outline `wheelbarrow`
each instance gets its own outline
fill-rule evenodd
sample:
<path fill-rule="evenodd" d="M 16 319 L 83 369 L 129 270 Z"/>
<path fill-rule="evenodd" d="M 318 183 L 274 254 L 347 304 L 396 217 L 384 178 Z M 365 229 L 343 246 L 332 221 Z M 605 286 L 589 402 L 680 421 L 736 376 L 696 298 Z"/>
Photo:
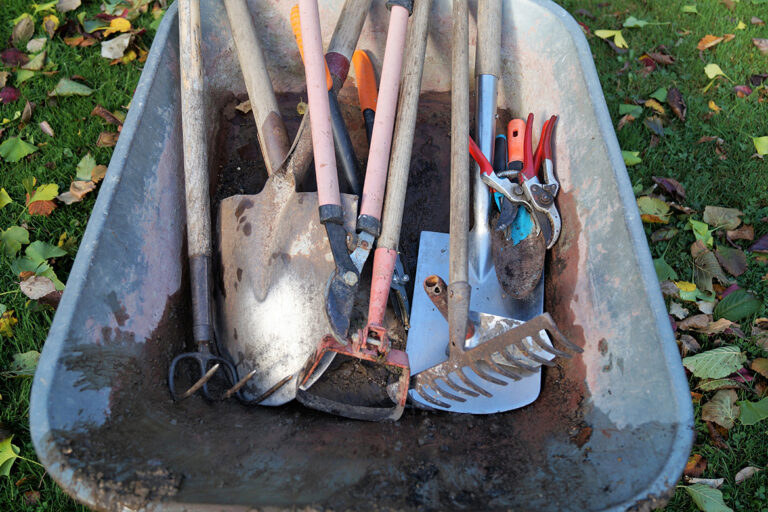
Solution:
<path fill-rule="evenodd" d="M 562 186 L 558 199 L 563 221 L 562 234 L 547 263 L 546 307 L 566 337 L 585 350 L 561 367 L 545 370 L 539 399 L 521 410 L 482 417 L 408 409 L 398 423 L 372 423 L 341 419 L 292 404 L 271 408 L 207 402 L 197 396 L 178 404 L 171 401 L 166 382 L 168 365 L 190 334 L 180 119 L 177 14 L 171 5 L 158 31 L 45 346 L 34 381 L 30 409 L 31 431 L 38 456 L 51 476 L 75 499 L 97 510 L 246 510 L 254 508 L 382 509 L 651 510 L 671 496 L 692 444 L 693 413 L 686 383 L 634 199 L 588 46 L 578 24 L 556 4 L 545 0 L 504 2 L 499 114 L 503 121 L 533 110 L 540 122 L 556 112 L 562 121 L 557 130 L 557 173 Z M 403 233 L 404 263 L 414 269 L 420 230 L 448 231 L 448 223 L 447 198 L 449 141 L 448 108 L 451 8 L 449 0 L 435 0 L 433 9 Z M 208 121 L 213 185 L 232 185 L 227 173 L 259 157 L 251 121 L 228 108 L 246 95 L 224 9 L 219 2 L 203 2 L 203 56 L 208 100 L 204 114 Z M 303 71 L 288 20 L 292 2 L 249 0 L 249 7 L 260 32 L 289 135 L 297 128 L 290 115 L 302 97 Z M 376 60 L 382 56 L 388 13 L 383 2 L 374 2 L 359 43 Z M 339 95 L 355 147 L 364 148 L 365 133 L 351 79 Z M 320 10 L 323 27 L 333 27 L 342 2 L 327 0 Z M 233 185 L 255 194 L 267 175 L 255 173 L 247 182 Z M 470 4 L 470 41 L 474 41 L 475 2 Z"/>

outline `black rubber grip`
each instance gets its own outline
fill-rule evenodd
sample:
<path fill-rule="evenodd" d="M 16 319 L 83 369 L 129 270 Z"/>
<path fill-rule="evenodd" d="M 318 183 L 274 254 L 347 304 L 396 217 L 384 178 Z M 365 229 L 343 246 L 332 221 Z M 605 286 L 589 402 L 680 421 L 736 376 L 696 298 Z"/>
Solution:
<path fill-rule="evenodd" d="M 372 216 L 363 214 L 358 217 L 357 223 L 357 227 L 358 231 L 364 231 L 378 238 L 380 234 L 381 228 L 381 224 L 379 220 Z"/>
<path fill-rule="evenodd" d="M 408 10 L 410 16 L 413 11 L 414 0 L 388 0 L 386 3 L 386 7 L 391 10 L 391 6 L 400 6 Z"/>
<path fill-rule="evenodd" d="M 319 206 L 319 217 L 322 224 L 330 223 L 337 224 L 343 224 L 343 210 L 342 206 L 333 204 Z"/>

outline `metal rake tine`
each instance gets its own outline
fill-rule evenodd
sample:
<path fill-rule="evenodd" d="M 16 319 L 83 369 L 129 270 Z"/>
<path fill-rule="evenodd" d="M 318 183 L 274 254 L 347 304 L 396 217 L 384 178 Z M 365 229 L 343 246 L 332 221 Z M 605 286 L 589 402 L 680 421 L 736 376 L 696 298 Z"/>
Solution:
<path fill-rule="evenodd" d="M 452 406 L 449 404 L 441 401 L 433 397 L 425 391 L 426 386 L 421 383 L 422 382 L 417 382 L 414 389 L 418 394 L 424 398 L 424 400 L 438 407 L 450 408 Z"/>
<path fill-rule="evenodd" d="M 566 358 L 570 358 L 571 354 L 560 350 L 554 347 L 543 341 L 541 333 L 546 332 L 543 328 L 537 336 L 532 336 L 532 341 L 539 347 L 545 351 L 557 356 Z"/>
<path fill-rule="evenodd" d="M 467 400 L 459 396 L 453 394 L 440 387 L 439 384 L 438 378 L 433 379 L 433 384 L 432 389 L 436 394 L 454 401 L 460 402 L 464 402 Z M 440 377 L 440 379 L 448 381 L 447 377 Z"/>
<path fill-rule="evenodd" d="M 506 368 L 504 368 L 498 365 L 490 358 L 483 362 L 488 365 L 492 370 L 498 373 L 516 381 L 521 379 L 520 375 Z"/>
<path fill-rule="evenodd" d="M 480 369 L 478 365 L 478 361 L 471 361 L 469 364 L 471 369 L 481 378 L 489 381 L 497 385 L 506 386 L 508 383 L 491 375 Z"/>
<path fill-rule="evenodd" d="M 499 354 L 507 361 L 508 361 L 510 366 L 519 367 L 527 371 L 534 372 L 538 370 L 538 366 L 532 366 L 524 363 L 519 359 L 509 352 L 508 346 L 504 349 L 499 351 Z M 530 357 L 527 353 L 525 357 Z"/>
<path fill-rule="evenodd" d="M 247 401 L 247 403 L 252 404 L 257 404 L 261 402 L 266 399 L 274 393 L 293 378 L 293 375 L 288 375 L 269 389 L 257 397 L 256 399 Z"/>
<path fill-rule="evenodd" d="M 180 396 L 179 400 L 183 400 L 191 396 L 204 386 L 213 376 L 217 372 L 220 367 L 220 363 L 217 363 L 209 370 L 188 389 L 185 393 Z"/>
<path fill-rule="evenodd" d="M 236 393 L 256 374 L 256 370 L 252 370 L 252 371 L 248 373 L 233 386 L 222 396 L 222 399 L 227 399 L 231 397 Z"/>
<path fill-rule="evenodd" d="M 550 366 L 555 366 L 555 362 L 545 358 L 543 358 L 534 352 L 530 350 L 523 344 L 523 340 L 519 340 L 519 344 L 515 343 L 514 344 L 524 355 L 525 357 L 530 359 L 542 365 Z M 557 356 L 558 354 L 552 351 L 548 345 L 543 345 L 534 341 L 531 341 L 538 346 L 544 349 L 548 352 L 553 354 Z M 529 339 L 533 340 L 533 337 L 527 337 L 524 339 Z M 569 357 L 566 353 L 562 353 L 566 355 L 563 357 Z"/>
<path fill-rule="evenodd" d="M 489 398 L 493 395 L 487 391 L 476 383 L 472 382 L 470 378 L 464 373 L 463 368 L 457 368 L 456 373 L 461 381 L 469 387 L 478 393 Z"/>
<path fill-rule="evenodd" d="M 550 313 L 545 313 L 535 318 L 534 320 L 540 319 L 540 322 L 544 324 L 541 329 L 546 331 L 557 341 L 570 350 L 576 353 L 582 353 L 583 349 L 577 345 L 568 340 L 565 336 L 559 329 L 551 317 Z M 572 354 L 568 354 L 564 357 L 570 358 Z"/>
<path fill-rule="evenodd" d="M 473 390 L 460 386 L 454 382 L 450 379 L 450 375 L 443 377 L 446 384 L 452 389 L 458 392 L 466 394 L 474 398 L 475 397 L 479 396 L 479 394 Z"/>

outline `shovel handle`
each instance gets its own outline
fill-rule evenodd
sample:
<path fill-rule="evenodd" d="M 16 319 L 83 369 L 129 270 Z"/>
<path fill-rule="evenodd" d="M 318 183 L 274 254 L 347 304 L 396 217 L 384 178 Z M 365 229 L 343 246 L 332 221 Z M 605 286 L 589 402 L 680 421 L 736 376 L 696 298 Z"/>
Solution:
<path fill-rule="evenodd" d="M 501 29 L 502 23 L 502 0 L 479 0 L 477 10 L 477 30 L 478 36 L 475 72 L 476 76 L 486 74 L 500 78 Z"/>
<path fill-rule="evenodd" d="M 383 60 L 377 108 L 366 171 L 361 208 L 361 215 L 375 219 L 376 223 L 380 221 L 383 204 L 396 110 L 407 26 L 410 13 L 408 9 L 400 5 L 392 5 L 390 15 L 385 51 Z"/>
<path fill-rule="evenodd" d="M 373 0 L 346 0 L 343 5 L 328 47 L 326 58 L 330 72 L 334 82 L 334 89 L 337 93 L 345 81 L 348 73 L 350 63 L 371 4 Z"/>
<path fill-rule="evenodd" d="M 300 19 L 305 59 L 305 68 L 310 117 L 312 141 L 318 191 L 318 198 L 320 207 L 331 205 L 341 206 L 331 124 L 329 100 L 324 76 L 325 64 L 317 0 L 301 0 L 299 4 L 300 8 Z"/>

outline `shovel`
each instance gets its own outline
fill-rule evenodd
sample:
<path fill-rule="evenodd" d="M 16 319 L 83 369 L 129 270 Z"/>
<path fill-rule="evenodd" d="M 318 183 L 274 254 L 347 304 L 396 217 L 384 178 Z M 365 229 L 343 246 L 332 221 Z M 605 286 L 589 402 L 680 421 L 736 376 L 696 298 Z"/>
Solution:
<path fill-rule="evenodd" d="M 330 246 L 318 217 L 318 193 L 296 193 L 296 185 L 302 181 L 313 156 L 309 115 L 305 115 L 289 154 L 269 177 L 261 192 L 254 195 L 237 195 L 221 201 L 219 211 L 219 233 L 218 246 L 221 269 L 218 291 L 219 322 L 217 328 L 219 337 L 241 375 L 253 374 L 253 378 L 244 383 L 241 394 L 247 398 L 259 398 L 272 391 L 261 403 L 265 405 L 280 405 L 294 399 L 298 386 L 298 375 L 315 353 L 317 341 L 331 329 L 325 311 L 325 293 L 328 276 L 335 268 Z M 348 0 L 343 7 L 329 50 L 334 57 L 328 66 L 335 85 L 347 76 L 342 60 L 351 56 L 370 4 L 368 0 Z M 266 108 L 263 99 L 274 95 L 265 72 L 250 98 L 254 111 Z M 354 225 L 354 214 L 357 210 L 356 197 L 344 194 L 339 199 L 346 214 L 342 219 L 350 230 Z M 330 356 L 319 365 L 318 376 L 331 361 Z"/>

